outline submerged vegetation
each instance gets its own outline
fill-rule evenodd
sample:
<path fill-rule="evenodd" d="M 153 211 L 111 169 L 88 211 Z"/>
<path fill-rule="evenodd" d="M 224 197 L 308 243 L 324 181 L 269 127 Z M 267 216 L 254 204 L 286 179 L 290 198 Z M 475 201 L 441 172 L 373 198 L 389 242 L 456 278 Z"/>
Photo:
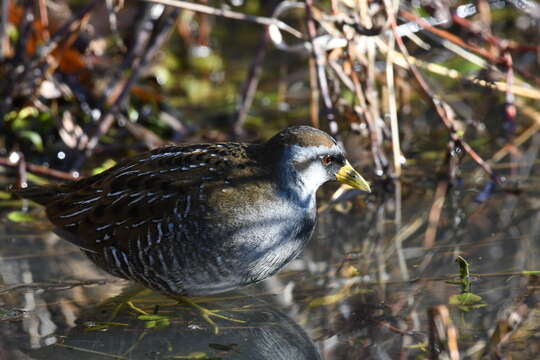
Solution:
<path fill-rule="evenodd" d="M 435 1 L 362 0 L 294 1 L 221 0 L 199 1 L 158 0 L 138 1 L 0 0 L 0 167 L 5 185 L 66 181 L 101 172 L 128 155 L 172 143 L 263 140 L 289 124 L 310 124 L 328 131 L 344 144 L 352 161 L 375 186 L 375 196 L 364 197 L 345 188 L 333 189 L 332 201 L 321 204 L 318 230 L 304 257 L 293 264 L 288 271 L 256 288 L 255 300 L 243 295 L 200 300 L 254 319 L 252 326 L 300 339 L 306 358 L 313 358 L 315 345 L 325 358 L 532 359 L 540 353 L 538 211 L 540 204 L 538 155 L 540 140 L 540 4 L 523 0 Z M 172 329 L 189 332 L 189 347 L 175 347 L 171 336 L 163 358 L 239 358 L 244 345 L 214 337 L 211 329 L 202 333 L 204 349 L 191 344 L 193 332 L 208 325 L 178 314 L 179 307 L 147 293 L 110 310 L 117 298 L 95 305 L 120 293 L 117 282 L 99 272 L 69 244 L 56 241 L 39 210 L 0 191 L 4 245 L 0 246 L 0 273 L 3 279 L 0 295 L 2 347 L 15 358 L 32 349 L 46 349 L 49 344 L 83 353 L 84 341 L 101 341 L 104 333 L 138 334 L 121 349 L 104 350 L 99 354 L 128 359 L 145 340 Z M 248 326 L 220 322 L 228 335 L 262 337 Z M 267 301 L 268 293 L 281 294 L 281 298 Z M 264 317 L 252 309 L 269 309 Z M 22 346 L 17 338 L 30 339 Z M 108 310 L 99 316 L 99 306 Z"/>

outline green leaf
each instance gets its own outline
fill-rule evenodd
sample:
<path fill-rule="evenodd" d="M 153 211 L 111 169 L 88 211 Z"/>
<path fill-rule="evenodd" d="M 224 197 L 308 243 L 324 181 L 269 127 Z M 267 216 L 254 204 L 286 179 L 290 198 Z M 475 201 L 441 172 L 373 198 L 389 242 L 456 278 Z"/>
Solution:
<path fill-rule="evenodd" d="M 3 191 L 0 191 L 0 200 L 7 200 L 11 199 L 11 194 L 7 192 Z"/>
<path fill-rule="evenodd" d="M 31 116 L 34 117 L 38 115 L 39 113 L 37 109 L 38 108 L 28 106 L 21 109 L 18 113 L 18 117 L 21 118 L 26 118 Z"/>
<path fill-rule="evenodd" d="M 470 275 L 469 264 L 463 257 L 459 256 L 458 256 L 455 261 L 458 265 L 459 267 L 460 277 L 462 288 L 462 292 L 465 293 L 470 293 L 471 287 Z"/>
<path fill-rule="evenodd" d="M 153 320 L 161 320 L 168 319 L 168 317 L 160 315 L 154 315 L 148 314 L 150 315 L 141 315 L 137 317 L 137 319 L 146 321 Z"/>
<path fill-rule="evenodd" d="M 470 292 L 466 292 L 458 295 L 452 295 L 449 299 L 449 304 L 452 305 L 458 306 L 458 308 L 464 311 L 468 311 L 474 309 L 485 307 L 486 305 L 481 296 Z"/>
<path fill-rule="evenodd" d="M 147 328 L 164 328 L 169 326 L 170 325 L 170 321 L 168 317 L 166 316 L 147 314 L 142 314 L 144 315 L 140 315 L 136 318 L 139 320 L 145 321 L 144 327 Z"/>
<path fill-rule="evenodd" d="M 38 185 L 44 185 L 49 184 L 49 181 L 45 178 L 34 174 L 29 172 L 27 172 L 27 177 L 29 181 Z"/>
<path fill-rule="evenodd" d="M 540 275 L 540 270 L 526 270 L 521 272 L 523 273 L 521 274 L 526 275 Z"/>
<path fill-rule="evenodd" d="M 36 220 L 33 216 L 28 213 L 20 211 L 13 211 L 9 213 L 8 212 L 7 217 L 10 221 L 18 223 L 25 222 L 35 222 Z"/>
<path fill-rule="evenodd" d="M 145 328 L 148 329 L 155 328 L 157 323 L 156 321 L 146 321 L 144 325 Z"/>
<path fill-rule="evenodd" d="M 88 325 L 85 329 L 85 331 L 97 331 L 106 330 L 112 327 L 117 326 L 126 326 L 130 325 L 126 323 L 112 322 L 101 322 L 97 323 L 93 323 L 92 325 Z"/>
<path fill-rule="evenodd" d="M 44 147 L 43 146 L 43 142 L 40 134 L 36 132 L 28 130 L 23 130 L 18 133 L 20 137 L 29 140 L 34 146 L 38 151 L 43 151 Z"/>
<path fill-rule="evenodd" d="M 116 161 L 113 160 L 113 159 L 109 159 L 105 161 L 100 165 L 100 166 L 93 169 L 92 171 L 92 175 L 96 175 L 103 172 L 116 165 Z"/>
<path fill-rule="evenodd" d="M 202 352 L 193 352 L 187 355 L 175 355 L 169 356 L 169 358 L 176 359 L 208 359 L 208 357 L 206 353 Z"/>
<path fill-rule="evenodd" d="M 470 275 L 469 268 L 469 264 L 463 257 L 459 256 L 458 256 L 455 261 L 459 266 L 460 270 L 460 277 L 462 278 L 467 277 Z"/>
<path fill-rule="evenodd" d="M 12 121 L 12 129 L 19 130 L 24 129 L 28 127 L 32 119 L 38 116 L 39 112 L 36 107 L 25 107 L 18 111 L 12 111 L 8 113 L 5 117 L 6 121 Z"/>

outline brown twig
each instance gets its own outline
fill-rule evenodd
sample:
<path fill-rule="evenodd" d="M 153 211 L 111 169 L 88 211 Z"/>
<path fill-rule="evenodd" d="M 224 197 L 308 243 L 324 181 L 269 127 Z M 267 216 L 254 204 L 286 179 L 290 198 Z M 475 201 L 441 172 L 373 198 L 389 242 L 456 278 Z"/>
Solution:
<path fill-rule="evenodd" d="M 53 34 L 49 41 L 37 49 L 36 53 L 30 64 L 29 68 L 32 70 L 35 68 L 51 54 L 53 50 L 57 48 L 61 42 L 80 28 L 80 24 L 93 8 L 97 5 L 98 1 L 94 0 L 89 3 L 76 14 L 71 17 L 69 21 L 68 21 Z"/>
<path fill-rule="evenodd" d="M 445 202 L 447 190 L 449 185 L 449 178 L 445 178 L 440 180 L 438 184 L 435 192 L 434 199 L 433 203 L 429 212 L 428 219 L 427 229 L 424 238 L 424 249 L 430 249 L 434 246 L 435 242 L 436 235 L 441 213 Z"/>
<path fill-rule="evenodd" d="M 393 59 L 395 64 L 406 69 L 408 68 L 408 63 L 412 63 L 419 67 L 424 69 L 432 73 L 453 79 L 467 82 L 471 84 L 506 93 L 508 87 L 505 81 L 488 81 L 472 76 L 462 76 L 457 70 L 448 68 L 439 64 L 426 62 L 425 62 L 409 55 L 406 60 L 404 55 L 393 50 Z M 511 91 L 515 96 L 523 97 L 540 100 L 540 91 L 529 86 L 517 86 L 513 84 Z M 377 39 L 377 44 L 383 53 L 387 53 L 390 51 L 385 44 L 381 40 Z"/>
<path fill-rule="evenodd" d="M 490 6 L 488 0 L 476 0 L 479 17 L 480 22 L 484 32 L 492 37 L 491 26 L 491 15 Z M 498 48 L 489 42 L 488 47 L 488 52 L 494 56 L 498 56 Z"/>
<path fill-rule="evenodd" d="M 269 42 L 268 29 L 265 29 L 264 33 L 256 50 L 255 56 L 249 68 L 247 77 L 244 83 L 240 100 L 238 106 L 238 113 L 236 121 L 234 125 L 234 132 L 237 136 L 243 134 L 243 127 L 249 110 L 253 102 L 259 81 L 263 62 L 267 52 Z"/>
<path fill-rule="evenodd" d="M 397 26 L 396 21 L 391 12 L 387 11 L 388 16 L 392 16 L 391 23 L 391 27 L 399 47 L 409 65 L 409 70 L 417 83 L 421 89 L 424 96 L 434 107 L 438 116 L 449 131 L 451 139 L 467 153 L 498 185 L 502 182 L 500 180 L 495 174 L 491 168 L 470 146 L 460 135 L 454 125 L 449 105 L 437 97 L 435 95 L 431 90 L 414 64 L 413 64 L 408 61 L 409 55 L 401 37 L 397 31 Z"/>
<path fill-rule="evenodd" d="M 70 49 L 77 39 L 80 32 L 86 25 L 90 18 L 90 12 L 88 12 L 70 29 L 70 33 L 58 44 L 57 49 L 60 50 L 56 53 L 58 54 L 56 58 L 51 55 L 46 56 L 48 68 L 46 67 L 42 68 L 44 73 L 47 68 L 47 74 L 52 75 L 60 65 L 61 59 L 66 50 Z"/>
<path fill-rule="evenodd" d="M 438 184 L 435 193 L 433 202 L 429 212 L 428 219 L 427 228 L 424 239 L 424 247 L 427 249 L 431 249 L 434 245 L 442 211 L 446 198 L 447 192 L 451 182 L 457 177 L 458 166 L 462 153 L 458 150 L 458 146 L 454 141 L 450 140 L 448 144 L 448 149 L 445 160 L 446 170 Z"/>
<path fill-rule="evenodd" d="M 408 20 L 415 22 L 426 30 L 478 55 L 495 65 L 499 65 L 505 61 L 493 51 L 489 51 L 477 46 L 464 41 L 457 36 L 452 34 L 447 31 L 434 27 L 425 20 L 405 10 L 400 10 L 398 14 Z M 488 43 L 498 49 L 499 54 L 506 51 L 527 51 L 536 52 L 540 51 L 540 46 L 529 46 L 517 44 L 508 40 L 502 41 L 498 39 L 489 32 L 482 31 L 478 29 L 468 20 L 453 14 L 452 17 L 453 22 L 474 33 Z M 540 84 L 540 78 L 533 75 L 520 68 L 514 67 L 514 70 L 524 77 L 532 81 L 537 84 Z"/>
<path fill-rule="evenodd" d="M 39 73 L 39 76 L 43 77 L 45 65 L 44 60 L 56 49 L 63 40 L 79 28 L 81 22 L 99 1 L 95 0 L 84 7 L 66 23 L 54 33 L 50 40 L 38 48 L 30 61 L 22 63 L 24 66 L 16 69 L 8 74 L 7 79 L 4 80 L 4 86 L 0 92 L 4 96 L 0 101 L 0 119 L 10 108 L 14 98 L 20 94 L 23 89 L 27 88 L 30 82 L 30 89 L 35 89 L 38 83 L 32 80 L 36 77 L 36 69 L 43 67 Z M 24 32 L 21 32 L 19 39 L 19 44 L 26 44 Z M 17 56 L 23 56 L 25 51 L 18 50 L 21 54 Z M 28 11 L 24 13 L 27 16 L 33 15 Z"/>
<path fill-rule="evenodd" d="M 167 145 L 169 142 L 165 141 L 158 135 L 148 128 L 144 126 L 134 122 L 132 122 L 121 114 L 119 114 L 123 121 L 125 125 L 126 130 L 136 139 L 145 146 L 148 150 L 154 149 L 158 147 Z"/>
<path fill-rule="evenodd" d="M 517 108 L 514 101 L 515 100 L 512 88 L 514 80 L 513 61 L 511 54 L 507 51 L 503 55 L 503 59 L 505 60 L 506 72 L 506 76 L 507 90 L 505 96 L 505 127 L 507 131 L 508 145 L 514 147 L 516 124 L 515 120 L 517 113 Z M 512 166 L 511 171 L 514 178 L 517 173 L 517 163 L 514 161 L 512 161 Z"/>
<path fill-rule="evenodd" d="M 405 10 L 401 9 L 398 14 L 409 21 L 415 22 L 424 29 L 440 37 L 449 41 L 482 57 L 488 60 L 493 63 L 497 63 L 497 59 L 484 49 L 468 43 L 464 41 L 459 37 L 445 30 L 436 27 L 430 24 L 424 19 Z"/>
<path fill-rule="evenodd" d="M 138 9 L 137 21 L 134 25 L 134 40 L 127 53 L 124 57 L 121 64 L 114 71 L 107 83 L 101 101 L 102 104 L 106 104 L 110 106 L 117 98 L 121 91 L 122 86 L 125 85 L 121 80 L 122 76 L 133 67 L 136 59 L 142 57 L 149 40 L 156 25 L 155 21 L 151 18 L 152 7 L 159 6 L 148 3 L 141 3 Z"/>
<path fill-rule="evenodd" d="M 430 359 L 435 360 L 442 359 L 459 360 L 460 356 L 457 344 L 457 330 L 452 323 L 448 309 L 445 305 L 438 305 L 428 309 L 429 327 L 429 351 Z"/>
<path fill-rule="evenodd" d="M 311 45 L 311 55 L 315 63 L 318 85 L 320 92 L 322 96 L 323 112 L 327 120 L 331 136 L 338 137 L 338 125 L 335 117 L 333 104 L 329 93 L 328 84 L 325 67 L 325 63 L 321 49 L 314 44 L 314 39 L 317 35 L 315 21 L 313 15 L 313 0 L 305 0 L 306 8 L 306 18 L 308 38 Z"/>
<path fill-rule="evenodd" d="M 531 309 L 525 304 L 519 304 L 512 309 L 508 309 L 504 313 L 505 318 L 498 320 L 494 331 L 486 345 L 483 352 L 483 358 L 502 359 L 506 359 L 503 353 L 503 347 L 510 342 L 512 335 L 519 331 L 531 313 Z"/>
<path fill-rule="evenodd" d="M 122 280 L 110 279 L 98 279 L 96 280 L 67 280 L 60 282 L 44 282 L 22 283 L 6 285 L 0 289 L 0 294 L 2 294 L 16 290 L 34 290 L 46 288 L 49 289 L 70 289 L 79 286 L 104 285 L 110 283 L 114 283 Z"/>
<path fill-rule="evenodd" d="M 0 13 L 0 61 L 3 61 L 6 56 L 7 56 L 7 52 L 9 45 L 7 29 L 8 22 L 9 0 L 2 0 L 2 5 Z"/>
<path fill-rule="evenodd" d="M 309 57 L 308 61 L 309 73 L 310 97 L 310 121 L 312 126 L 318 128 L 320 127 L 319 115 L 320 111 L 319 105 L 320 101 L 320 95 L 317 78 L 317 70 L 315 61 L 313 57 Z"/>
<path fill-rule="evenodd" d="M 508 41 L 504 41 L 500 40 L 494 36 L 490 33 L 481 30 L 476 28 L 471 21 L 460 17 L 453 13 L 452 18 L 453 22 L 461 26 L 474 33 L 479 37 L 489 44 L 493 45 L 499 50 L 499 54 L 512 50 L 512 47 L 509 48 Z M 533 82 L 538 85 L 540 85 L 540 77 L 535 76 L 522 69 L 518 67 L 513 66 L 513 69 L 519 74 L 525 78 Z M 494 57 L 490 55 L 487 59 L 494 64 L 499 65 L 505 63 L 505 59 L 501 57 Z M 540 46 L 536 46 L 534 51 L 536 52 L 540 51 Z"/>
<path fill-rule="evenodd" d="M 423 336 L 423 334 L 412 331 L 403 330 L 392 325 L 387 321 L 381 321 L 376 324 L 379 326 L 385 328 L 394 333 L 403 336 Z"/>
<path fill-rule="evenodd" d="M 106 5 L 105 6 L 108 14 L 107 18 L 112 35 L 115 42 L 117 46 L 121 49 L 125 50 L 126 46 L 118 30 L 118 18 L 117 13 L 121 8 L 124 4 L 123 5 L 123 0 L 118 2 L 115 0 L 105 0 Z"/>
<path fill-rule="evenodd" d="M 39 0 L 38 3 L 39 9 L 39 13 L 41 24 L 43 28 L 42 36 L 44 41 L 48 41 L 50 39 L 49 26 L 47 7 L 45 1 L 46 0 Z"/>
<path fill-rule="evenodd" d="M 149 61 L 161 46 L 166 38 L 172 25 L 173 25 L 178 13 L 176 8 L 171 11 L 165 11 L 161 16 L 157 25 L 147 43 L 145 49 L 144 54 L 136 60 L 130 76 L 124 83 L 120 92 L 108 110 L 104 112 L 98 121 L 98 125 L 93 131 L 91 136 L 86 145 L 86 155 L 89 156 L 98 144 L 99 140 L 108 130 L 114 122 L 116 113 L 120 110 L 127 95 L 144 68 L 148 65 Z"/>
<path fill-rule="evenodd" d="M 26 163 L 25 158 L 23 153 L 19 152 L 17 154 L 19 158 L 18 162 L 16 163 L 17 171 L 17 184 L 19 188 L 24 188 L 28 186 L 27 180 Z"/>
<path fill-rule="evenodd" d="M 252 22 L 266 26 L 273 25 L 277 26 L 280 29 L 285 31 L 298 38 L 302 38 L 302 34 L 300 32 L 281 21 L 273 18 L 262 17 L 245 14 L 228 10 L 214 8 L 209 6 L 186 1 L 174 0 L 144 0 L 148 2 L 157 3 L 183 9 L 227 18 Z"/>
<path fill-rule="evenodd" d="M 502 61 L 497 55 L 473 44 L 464 41 L 459 37 L 447 31 L 438 28 L 430 24 L 424 19 L 405 10 L 401 9 L 399 15 L 408 20 L 416 23 L 424 29 L 469 51 L 487 60 L 491 63 L 496 65 L 501 63 Z M 503 51 L 522 52 L 527 51 L 532 52 L 536 52 L 540 51 L 540 46 L 536 45 L 528 45 L 518 44 L 512 41 L 508 40 L 501 41 L 491 34 L 477 30 L 470 21 L 453 14 L 452 17 L 453 22 L 474 33 L 483 39 L 488 43 L 497 47 L 501 53 Z M 535 77 L 520 69 L 514 68 L 517 72 L 532 80 L 539 85 L 540 78 Z"/>
<path fill-rule="evenodd" d="M 70 173 L 52 169 L 44 166 L 32 164 L 27 162 L 24 162 L 25 169 L 32 173 L 39 175 L 50 177 L 63 180 L 77 180 L 79 176 L 76 176 Z M 20 162 L 11 162 L 8 158 L 4 157 L 0 157 L 0 165 L 5 167 L 18 168 Z"/>
<path fill-rule="evenodd" d="M 514 103 L 514 95 L 512 91 L 513 81 L 514 77 L 512 64 L 513 62 L 511 54 L 507 52 L 503 55 L 506 63 L 507 72 L 506 76 L 507 90 L 505 96 L 505 110 L 506 120 L 511 127 L 511 137 L 513 138 L 515 118 L 517 113 L 517 109 Z"/>
<path fill-rule="evenodd" d="M 353 69 L 353 60 L 351 56 L 352 51 L 348 51 L 348 57 L 349 65 L 351 69 L 350 73 L 350 77 L 354 86 L 354 91 L 356 98 L 358 101 L 358 106 L 355 106 L 355 111 L 364 118 L 369 129 L 370 143 L 371 150 L 375 166 L 375 173 L 379 176 L 383 174 L 387 163 L 381 148 L 382 140 L 380 136 L 380 131 L 377 130 L 377 126 L 375 119 L 374 120 L 370 111 L 369 113 L 367 102 L 364 95 L 364 91 L 361 85 L 357 74 Z"/>

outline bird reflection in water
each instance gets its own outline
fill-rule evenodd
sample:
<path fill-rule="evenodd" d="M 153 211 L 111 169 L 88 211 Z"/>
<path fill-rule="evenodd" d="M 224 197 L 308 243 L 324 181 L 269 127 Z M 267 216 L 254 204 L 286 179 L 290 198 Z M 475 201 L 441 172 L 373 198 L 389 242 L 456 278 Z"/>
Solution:
<path fill-rule="evenodd" d="M 137 286 L 126 290 L 120 295 L 82 313 L 77 322 L 77 326 L 69 330 L 67 334 L 54 334 L 56 344 L 33 351 L 31 357 L 37 359 L 57 359 L 61 358 L 94 359 L 98 356 L 126 359 L 229 359 L 316 360 L 321 358 L 314 344 L 302 327 L 263 298 L 248 296 L 238 292 L 202 298 L 192 298 L 193 301 L 234 315 L 242 324 L 215 318 L 220 330 L 218 335 L 214 330 L 193 308 L 166 296 Z"/>

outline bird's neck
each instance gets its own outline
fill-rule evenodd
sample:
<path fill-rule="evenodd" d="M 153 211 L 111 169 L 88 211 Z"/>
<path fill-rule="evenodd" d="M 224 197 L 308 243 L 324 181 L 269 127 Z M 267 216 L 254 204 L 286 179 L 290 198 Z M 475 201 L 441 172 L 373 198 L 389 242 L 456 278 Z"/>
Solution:
<path fill-rule="evenodd" d="M 280 196 L 300 207 L 313 210 L 316 206 L 316 191 L 321 184 L 305 180 L 311 177 L 302 176 L 289 162 L 287 154 L 269 151 L 268 147 L 262 147 L 254 148 L 254 157 L 259 161 L 271 164 L 269 168 L 269 174 L 276 182 Z M 317 180 L 317 177 L 312 178 Z"/>
<path fill-rule="evenodd" d="M 282 166 L 278 172 L 278 183 L 280 188 L 280 192 L 290 201 L 302 208 L 311 209 L 316 207 L 316 193 L 318 186 L 313 186 L 313 184 L 306 183 L 299 174 L 288 166 Z"/>

